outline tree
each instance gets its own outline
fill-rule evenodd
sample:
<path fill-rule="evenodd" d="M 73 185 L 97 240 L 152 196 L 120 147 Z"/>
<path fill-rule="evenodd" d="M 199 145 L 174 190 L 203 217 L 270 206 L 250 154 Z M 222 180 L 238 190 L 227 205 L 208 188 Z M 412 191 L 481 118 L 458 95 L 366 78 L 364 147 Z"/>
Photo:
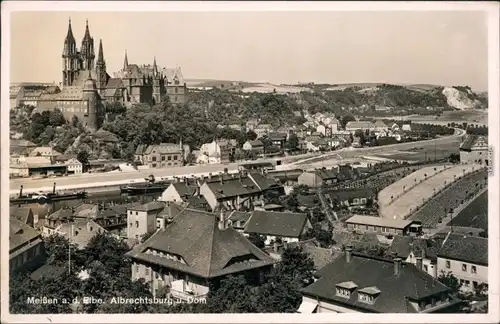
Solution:
<path fill-rule="evenodd" d="M 58 234 L 54 234 L 44 238 L 44 243 L 45 249 L 47 256 L 47 264 L 58 266 L 67 266 L 69 259 L 71 254 L 71 266 L 76 272 L 82 269 L 84 265 L 84 261 L 85 257 L 75 244 L 69 242 L 67 238 L 63 236 Z"/>
<path fill-rule="evenodd" d="M 254 301 L 254 295 L 251 286 L 246 282 L 245 277 L 240 275 L 241 276 L 229 276 L 221 281 L 216 289 L 211 289 L 208 296 L 207 309 L 212 313 L 244 313 L 255 312 Z"/>
<path fill-rule="evenodd" d="M 287 145 L 290 150 L 293 151 L 297 150 L 299 145 L 299 141 L 297 135 L 293 133 L 292 135 L 291 133 L 288 139 Z"/>
<path fill-rule="evenodd" d="M 248 130 L 246 134 L 247 140 L 248 140 L 252 141 L 257 139 L 258 135 L 252 130 Z"/>
<path fill-rule="evenodd" d="M 451 273 L 453 272 L 446 272 L 442 269 L 440 276 L 439 274 L 438 280 L 446 286 L 451 289 L 452 293 L 457 294 L 460 292 L 461 284 L 459 280 Z"/>
<path fill-rule="evenodd" d="M 265 247 L 265 238 L 261 235 L 254 233 L 250 233 L 249 237 L 248 235 L 248 240 L 257 247 L 261 249 Z"/>
<path fill-rule="evenodd" d="M 87 166 L 89 163 L 89 153 L 87 151 L 83 151 L 78 152 L 77 156 L 77 160 L 85 166 Z"/>
<path fill-rule="evenodd" d="M 313 282 L 313 274 L 316 269 L 313 261 L 308 254 L 303 251 L 302 247 L 286 248 L 281 256 L 281 262 L 278 263 L 275 268 L 277 274 L 295 282 L 301 287 L 303 287 Z"/>
<path fill-rule="evenodd" d="M 354 116 L 350 115 L 346 115 L 342 117 L 340 123 L 341 121 L 342 128 L 345 129 L 347 123 L 351 121 L 356 121 L 356 118 Z"/>

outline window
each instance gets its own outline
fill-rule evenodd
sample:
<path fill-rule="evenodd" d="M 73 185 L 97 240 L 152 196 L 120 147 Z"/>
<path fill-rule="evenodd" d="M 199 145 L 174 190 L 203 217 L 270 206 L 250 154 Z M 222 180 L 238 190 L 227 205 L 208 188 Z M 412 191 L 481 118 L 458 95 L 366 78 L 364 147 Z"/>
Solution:
<path fill-rule="evenodd" d="M 135 223 L 137 229 L 139 226 L 139 222 L 137 221 Z"/>
<path fill-rule="evenodd" d="M 341 297 L 350 298 L 350 291 L 346 289 L 342 288 L 337 288 L 336 293 L 337 291 L 337 295 Z"/>
<path fill-rule="evenodd" d="M 466 264 L 462 264 L 462 271 L 467 271 L 467 265 Z"/>
<path fill-rule="evenodd" d="M 138 272 L 139 272 L 139 264 L 136 263 L 135 266 L 135 271 Z"/>
<path fill-rule="evenodd" d="M 450 266 L 450 261 L 446 261 L 446 268 L 450 268 L 451 264 Z"/>
<path fill-rule="evenodd" d="M 174 160 L 178 160 L 178 156 L 174 156 Z"/>
<path fill-rule="evenodd" d="M 130 224 L 130 227 L 134 226 L 133 225 L 132 221 Z"/>
<path fill-rule="evenodd" d="M 476 274 L 477 272 L 476 266 L 471 266 L 471 273 Z"/>
<path fill-rule="evenodd" d="M 161 156 L 161 161 L 165 161 L 165 156 Z"/>
<path fill-rule="evenodd" d="M 358 296 L 358 300 L 362 302 L 369 303 L 373 303 L 374 301 L 374 297 L 370 295 L 363 293 L 359 293 Z"/>
<path fill-rule="evenodd" d="M 465 285 L 464 283 L 465 287 L 469 287 L 470 285 L 470 281 L 469 280 L 465 280 Z"/>
<path fill-rule="evenodd" d="M 152 159 L 153 162 L 156 162 L 157 159 L 156 156 L 153 156 Z"/>
<path fill-rule="evenodd" d="M 173 88 L 175 89 L 175 93 L 178 93 L 178 88 L 176 87 L 177 88 Z"/>
<path fill-rule="evenodd" d="M 171 161 L 172 157 L 173 156 L 168 156 L 167 159 L 169 161 Z"/>
<path fill-rule="evenodd" d="M 168 166 L 171 166 L 172 164 L 173 163 L 168 163 Z"/>
<path fill-rule="evenodd" d="M 138 215 L 138 212 L 136 211 L 135 215 Z"/>
<path fill-rule="evenodd" d="M 424 266 L 424 271 L 427 272 L 428 272 L 428 265 L 424 265 L 423 268 Z"/>
<path fill-rule="evenodd" d="M 146 276 L 150 275 L 149 274 L 149 268 L 147 267 L 146 266 L 145 271 Z"/>

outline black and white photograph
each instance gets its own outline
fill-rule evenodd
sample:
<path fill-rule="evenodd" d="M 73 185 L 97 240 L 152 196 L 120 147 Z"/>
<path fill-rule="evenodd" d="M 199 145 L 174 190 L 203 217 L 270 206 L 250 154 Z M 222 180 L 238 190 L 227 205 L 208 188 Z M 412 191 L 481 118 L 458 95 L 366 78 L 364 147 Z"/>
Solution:
<path fill-rule="evenodd" d="M 1 111 L 2 323 L 123 322 L 288 322 L 410 321 L 415 322 L 499 322 L 499 194 L 498 186 L 499 64 L 499 2 L 250 2 L 136 2 L 6 1 L 2 3 L 2 107 Z"/>

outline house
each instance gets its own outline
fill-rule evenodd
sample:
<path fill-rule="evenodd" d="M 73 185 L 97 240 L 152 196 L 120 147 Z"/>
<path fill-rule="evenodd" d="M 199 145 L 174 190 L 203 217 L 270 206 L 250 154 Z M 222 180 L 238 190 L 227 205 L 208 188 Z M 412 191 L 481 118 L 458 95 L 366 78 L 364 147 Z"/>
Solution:
<path fill-rule="evenodd" d="M 339 148 L 346 147 L 348 142 L 348 139 L 345 138 L 340 136 L 335 136 L 330 139 L 331 147 L 334 148 Z"/>
<path fill-rule="evenodd" d="M 150 145 L 146 147 L 143 145 L 139 145 L 136 150 L 135 155 L 135 161 L 139 162 L 151 168 L 180 167 L 184 165 L 184 149 L 182 144 L 166 143 L 162 143 L 157 145 Z"/>
<path fill-rule="evenodd" d="M 345 221 L 348 229 L 354 231 L 364 233 L 370 232 L 388 235 L 408 235 L 411 233 L 415 234 L 420 233 L 422 229 L 422 225 L 418 222 L 410 220 L 392 219 L 373 216 L 354 215 Z"/>
<path fill-rule="evenodd" d="M 335 190 L 329 191 L 328 194 L 331 200 L 335 201 L 341 205 L 347 206 L 351 206 L 368 205 L 373 202 L 376 198 L 376 194 L 374 190 L 370 188 L 343 188 L 345 189 Z"/>
<path fill-rule="evenodd" d="M 460 147 L 460 159 L 461 163 L 477 163 L 481 164 L 488 165 L 488 136 L 468 135 Z"/>
<path fill-rule="evenodd" d="M 401 131 L 400 130 L 400 128 L 398 124 L 397 123 L 393 123 L 393 124 L 390 128 L 390 129 L 393 133 Z"/>
<path fill-rule="evenodd" d="M 252 130 L 256 133 L 258 138 L 260 138 L 266 135 L 272 130 L 272 126 L 269 124 L 260 124 Z"/>
<path fill-rule="evenodd" d="M 435 238 L 428 239 L 415 237 L 411 236 L 400 236 L 398 235 L 393 238 L 389 251 L 398 257 L 402 258 L 404 262 L 413 264 L 420 267 L 419 263 L 422 262 L 422 270 L 435 278 L 438 278 L 437 267 L 437 253 L 443 241 Z"/>
<path fill-rule="evenodd" d="M 311 141 L 306 140 L 302 142 L 306 145 L 304 145 L 300 142 L 299 141 L 299 146 L 300 148 L 309 152 L 316 152 L 320 151 L 320 147 L 316 142 L 316 141 L 311 142 Z"/>
<path fill-rule="evenodd" d="M 242 235 L 228 225 L 227 219 L 223 216 L 219 217 L 212 213 L 189 209 L 185 209 L 165 228 L 158 231 L 143 243 L 136 246 L 127 254 L 132 260 L 132 280 L 144 279 L 150 286 L 154 297 L 167 296 L 174 299 L 188 300 L 193 298 L 202 299 L 207 296 L 211 284 L 219 281 L 229 275 L 245 275 L 249 283 L 258 285 L 272 268 L 275 261 L 255 246 Z"/>
<path fill-rule="evenodd" d="M 180 182 L 172 183 L 162 194 L 159 200 L 165 202 L 171 202 L 184 203 L 189 204 L 190 208 L 192 208 L 209 211 L 210 209 L 208 203 L 200 193 L 200 185 L 197 183 L 192 184 L 186 181 Z"/>
<path fill-rule="evenodd" d="M 285 145 L 287 139 L 287 135 L 286 133 L 282 133 L 272 132 L 268 134 L 268 135 L 269 140 L 271 141 L 273 146 L 280 147 L 278 148 L 283 149 Z"/>
<path fill-rule="evenodd" d="M 32 209 L 28 207 L 20 207 L 10 206 L 10 217 L 16 219 L 22 223 L 29 226 L 33 228 L 36 222 L 35 221 L 34 215 Z"/>
<path fill-rule="evenodd" d="M 449 232 L 437 254 L 437 270 L 438 276 L 444 272 L 453 274 L 460 282 L 462 291 L 474 292 L 479 285 L 488 283 L 488 239 L 479 237 L 461 235 Z"/>
<path fill-rule="evenodd" d="M 277 180 L 282 184 L 288 186 L 293 186 L 297 184 L 298 184 L 298 177 L 303 173 L 303 169 L 293 169 L 289 170 L 277 170 L 268 172 L 268 176 L 270 176 Z"/>
<path fill-rule="evenodd" d="M 67 166 L 62 163 L 53 163 L 50 158 L 41 156 L 27 157 L 21 156 L 17 158 L 11 159 L 9 167 L 10 169 L 10 174 L 13 175 L 23 177 L 35 176 L 48 175 L 62 175 L 67 173 Z"/>
<path fill-rule="evenodd" d="M 338 172 L 336 169 L 315 169 L 317 170 L 303 172 L 298 178 L 298 185 L 306 185 L 310 187 L 318 187 L 324 184 L 332 184 L 337 182 L 337 178 Z"/>
<path fill-rule="evenodd" d="M 69 241 L 69 242 L 74 244 L 80 249 L 84 249 L 89 243 L 93 237 L 99 233 L 104 233 L 107 231 L 92 220 L 76 218 L 71 222 L 64 223 L 55 229 L 55 232 L 66 237 Z"/>
<path fill-rule="evenodd" d="M 251 151 L 256 153 L 259 154 L 263 153 L 264 149 L 264 144 L 259 140 L 255 140 L 251 141 L 249 140 L 243 144 L 243 150 L 247 151 Z"/>
<path fill-rule="evenodd" d="M 219 207 L 230 210 L 253 209 L 254 204 L 263 199 L 264 192 L 248 174 L 244 174 L 241 172 L 236 175 L 219 174 L 221 175 L 207 180 L 200 188 L 200 193 L 207 201 L 211 209 L 214 210 Z"/>
<path fill-rule="evenodd" d="M 388 260 L 352 253 L 352 247 L 348 246 L 343 257 L 339 257 L 315 273 L 316 281 L 301 290 L 303 297 L 302 302 L 298 310 L 299 313 L 435 313 L 452 313 L 458 311 L 461 301 L 453 296 L 451 289 L 444 285 L 434 278 L 418 269 L 415 265 L 405 263 L 399 258 Z"/>
<path fill-rule="evenodd" d="M 9 228 L 9 268 L 11 272 L 17 273 L 34 270 L 40 267 L 44 263 L 46 255 L 42 238 L 39 232 L 22 221 L 19 220 L 15 217 L 10 217 Z"/>
<path fill-rule="evenodd" d="M 374 123 L 370 121 L 351 121 L 347 123 L 345 127 L 345 130 L 351 132 L 355 132 L 356 130 L 360 130 L 364 131 L 367 130 L 371 130 L 375 129 Z"/>
<path fill-rule="evenodd" d="M 153 201 L 145 204 L 128 208 L 127 213 L 127 238 L 130 240 L 136 239 L 138 242 L 144 234 L 154 232 L 157 228 L 157 224 L 156 219 L 159 214 L 163 211 L 167 204 L 164 202 Z"/>
<path fill-rule="evenodd" d="M 313 261 L 316 269 L 320 269 L 333 261 L 333 260 L 341 255 L 341 253 L 337 252 L 330 248 L 321 248 L 320 245 L 315 238 L 311 239 L 289 243 L 288 242 L 276 243 L 271 246 L 264 247 L 262 250 L 269 254 L 273 258 L 277 260 L 281 260 L 281 257 L 284 251 L 288 248 L 293 248 L 300 247 Z"/>
<path fill-rule="evenodd" d="M 252 214 L 251 212 L 246 212 L 238 211 L 234 210 L 236 211 L 231 211 L 228 216 L 229 225 L 236 230 L 242 234 L 248 221 Z"/>
<path fill-rule="evenodd" d="M 230 160 L 230 158 L 235 152 L 238 144 L 236 140 L 232 139 L 231 140 L 223 139 L 214 140 L 210 143 L 206 143 L 201 146 L 200 151 L 204 155 L 208 156 L 209 159 L 213 159 L 217 161 L 217 164 L 222 163 L 228 163 Z"/>
<path fill-rule="evenodd" d="M 22 155 L 27 156 L 38 146 L 30 141 L 20 139 L 18 140 L 11 139 L 10 142 L 10 155 L 13 156 L 13 155 L 18 156 Z"/>
<path fill-rule="evenodd" d="M 81 174 L 83 171 L 83 167 L 82 163 L 75 158 L 72 158 L 68 160 L 63 163 L 67 166 L 67 173 L 70 174 Z"/>
<path fill-rule="evenodd" d="M 39 156 L 48 158 L 53 162 L 55 157 L 60 155 L 62 154 L 58 152 L 51 147 L 36 147 L 30 152 L 29 156 L 33 157 L 37 157 Z"/>
<path fill-rule="evenodd" d="M 306 233 L 312 226 L 306 214 L 301 213 L 279 212 L 272 212 L 268 211 L 254 210 L 246 223 L 244 233 L 248 235 L 253 233 L 265 236 L 265 244 L 268 245 L 279 240 L 284 241 L 289 243 L 294 242 L 298 242 L 300 237 Z"/>

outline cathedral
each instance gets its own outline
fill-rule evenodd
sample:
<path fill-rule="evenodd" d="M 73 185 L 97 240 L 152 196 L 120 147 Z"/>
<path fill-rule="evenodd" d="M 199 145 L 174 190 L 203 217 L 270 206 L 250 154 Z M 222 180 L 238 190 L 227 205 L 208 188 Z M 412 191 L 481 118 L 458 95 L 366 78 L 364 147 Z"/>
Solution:
<path fill-rule="evenodd" d="M 184 104 L 187 91 L 180 68 L 170 69 L 163 68 L 159 69 L 154 57 L 152 65 L 145 65 L 129 64 L 126 51 L 124 61 L 123 68 L 111 77 L 107 72 L 102 40 L 99 41 L 97 60 L 95 55 L 94 40 L 90 33 L 87 21 L 84 36 L 79 51 L 72 30 L 71 19 L 69 25 L 63 48 L 62 59 L 63 66 L 62 75 L 61 91 L 56 93 L 42 93 L 36 105 L 37 111 L 51 110 L 58 109 L 62 111 L 66 119 L 71 120 L 75 115 L 87 127 L 91 129 L 97 129 L 101 123 L 105 114 L 104 103 L 118 101 L 128 106 L 135 103 L 156 104 L 168 98 L 175 104 Z"/>

